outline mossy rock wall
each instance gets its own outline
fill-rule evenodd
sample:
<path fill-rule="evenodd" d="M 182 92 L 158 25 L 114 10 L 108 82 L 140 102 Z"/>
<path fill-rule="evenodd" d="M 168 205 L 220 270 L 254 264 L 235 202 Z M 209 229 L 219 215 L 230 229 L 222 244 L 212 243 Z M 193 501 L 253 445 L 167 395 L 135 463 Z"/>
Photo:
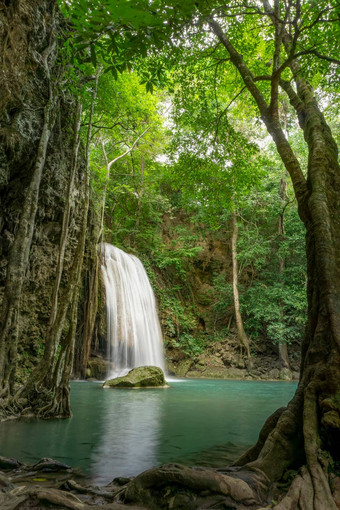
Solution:
<path fill-rule="evenodd" d="M 2 4 L 0 11 L 0 42 L 3 65 L 0 81 L 1 94 L 0 101 L 0 196 L 0 306 L 6 275 L 9 253 L 17 231 L 23 202 L 36 160 L 39 141 L 44 120 L 44 106 L 49 96 L 49 80 L 41 65 L 44 50 L 48 46 L 51 30 L 62 38 L 67 28 L 55 1 L 39 0 L 18 0 Z M 19 323 L 19 353 L 21 372 L 19 376 L 28 371 L 42 352 L 51 306 L 51 299 L 56 270 L 62 221 L 71 167 L 76 102 L 67 91 L 67 86 L 61 78 L 56 94 L 55 120 L 49 141 L 41 182 L 34 231 L 22 296 Z M 60 290 L 61 294 L 67 283 L 71 265 L 74 258 L 80 226 L 84 191 L 84 151 L 80 148 L 73 190 L 70 225 Z M 49 72 L 53 80 L 60 78 L 61 69 L 58 46 L 48 59 Z"/>

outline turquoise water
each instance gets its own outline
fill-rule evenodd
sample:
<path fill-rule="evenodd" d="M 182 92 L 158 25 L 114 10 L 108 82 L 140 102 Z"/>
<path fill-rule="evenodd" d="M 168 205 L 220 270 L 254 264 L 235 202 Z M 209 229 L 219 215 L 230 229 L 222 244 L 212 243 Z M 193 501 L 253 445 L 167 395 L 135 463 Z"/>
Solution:
<path fill-rule="evenodd" d="M 256 441 L 261 427 L 269 414 L 288 402 L 293 395 L 296 387 L 295 383 L 279 382 L 212 380 L 187 380 L 172 383 L 170 388 L 163 389 L 125 390 L 103 390 L 100 384 L 87 382 L 72 382 L 71 387 L 71 402 L 74 415 L 71 419 L 42 421 L 35 420 L 9 421 L 0 425 L 0 455 L 15 458 L 28 463 L 33 463 L 43 457 L 50 457 L 67 463 L 75 467 L 79 466 L 98 483 L 107 483 L 117 476 L 131 476 L 158 464 L 172 462 L 219 467 L 226 465 Z"/>

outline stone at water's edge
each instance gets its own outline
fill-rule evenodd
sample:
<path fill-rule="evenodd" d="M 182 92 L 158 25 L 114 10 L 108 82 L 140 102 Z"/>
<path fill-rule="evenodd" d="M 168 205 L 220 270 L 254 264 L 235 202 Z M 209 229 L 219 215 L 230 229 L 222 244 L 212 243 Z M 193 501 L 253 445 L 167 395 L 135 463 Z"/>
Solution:
<path fill-rule="evenodd" d="M 164 374 L 161 368 L 154 366 L 143 366 L 132 369 L 127 375 L 108 380 L 103 384 L 103 388 L 135 388 L 158 387 L 169 387 L 164 377 Z"/>
<path fill-rule="evenodd" d="M 105 378 L 110 368 L 110 363 L 99 356 L 97 356 L 89 359 L 88 363 L 87 374 L 86 372 L 87 378 L 94 378 L 101 381 L 105 380 Z"/>

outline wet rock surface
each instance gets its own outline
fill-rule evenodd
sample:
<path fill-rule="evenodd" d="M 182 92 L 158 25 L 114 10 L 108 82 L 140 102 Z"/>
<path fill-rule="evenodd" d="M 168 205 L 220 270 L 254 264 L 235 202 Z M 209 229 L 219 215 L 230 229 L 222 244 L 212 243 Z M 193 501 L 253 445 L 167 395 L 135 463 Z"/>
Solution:
<path fill-rule="evenodd" d="M 139 388 L 162 387 L 166 387 L 168 386 L 165 380 L 163 371 L 159 367 L 149 366 L 142 367 L 138 367 L 133 369 L 125 376 L 112 379 L 108 380 L 103 384 L 103 388 Z"/>

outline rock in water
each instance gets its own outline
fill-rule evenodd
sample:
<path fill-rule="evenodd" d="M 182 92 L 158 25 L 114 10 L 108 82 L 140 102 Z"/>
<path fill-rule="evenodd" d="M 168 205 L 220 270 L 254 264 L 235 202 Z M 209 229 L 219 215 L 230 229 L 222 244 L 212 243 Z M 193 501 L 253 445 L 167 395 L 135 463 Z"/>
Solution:
<path fill-rule="evenodd" d="M 37 471 L 48 472 L 53 472 L 64 471 L 70 469 L 70 466 L 66 464 L 60 462 L 49 458 L 43 458 L 36 464 L 32 467 L 33 469 Z"/>
<path fill-rule="evenodd" d="M 19 468 L 22 464 L 17 460 L 12 458 L 8 458 L 0 456 L 0 469 L 9 470 L 11 470 Z"/>
<path fill-rule="evenodd" d="M 167 387 L 168 385 L 164 378 L 164 374 L 161 368 L 154 366 L 143 366 L 132 369 L 127 375 L 108 380 L 103 384 L 103 388 L 135 388 L 158 387 Z"/>

